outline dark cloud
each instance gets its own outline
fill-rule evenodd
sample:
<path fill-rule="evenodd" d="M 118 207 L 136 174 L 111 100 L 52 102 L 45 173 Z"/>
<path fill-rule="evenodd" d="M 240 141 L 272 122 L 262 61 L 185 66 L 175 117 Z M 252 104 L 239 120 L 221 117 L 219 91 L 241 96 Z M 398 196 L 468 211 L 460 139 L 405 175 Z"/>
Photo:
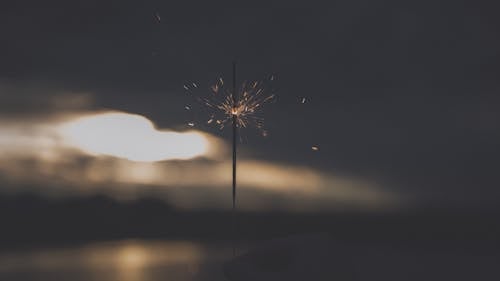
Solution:
<path fill-rule="evenodd" d="M 35 118 L 41 115 L 47 117 L 47 115 L 65 113 L 91 109 L 93 106 L 93 97 L 91 93 L 74 91 L 66 89 L 60 86 L 51 85 L 43 81 L 13 81 L 6 79 L 0 79 L 0 117 L 9 119 L 33 117 Z"/>

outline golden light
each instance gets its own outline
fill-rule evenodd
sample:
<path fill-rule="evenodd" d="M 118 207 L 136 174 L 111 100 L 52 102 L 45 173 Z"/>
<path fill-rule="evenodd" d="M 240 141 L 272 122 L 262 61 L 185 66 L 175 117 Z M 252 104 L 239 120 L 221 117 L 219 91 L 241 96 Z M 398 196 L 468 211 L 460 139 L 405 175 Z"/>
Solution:
<path fill-rule="evenodd" d="M 92 115 L 84 116 L 65 123 L 60 126 L 59 130 L 66 142 L 70 145 L 92 155 L 105 155 L 128 159 L 134 161 L 152 162 L 166 160 L 184 160 L 202 156 L 208 153 L 209 147 L 209 142 L 207 138 L 200 133 L 194 131 L 181 133 L 177 132 L 157 130 L 152 122 L 143 116 L 119 112 L 107 112 Z"/>
<path fill-rule="evenodd" d="M 237 107 L 233 107 L 231 113 L 233 115 L 238 115 L 239 112 Z"/>
<path fill-rule="evenodd" d="M 123 268 L 138 268 L 142 267 L 147 263 L 150 258 L 150 253 L 142 247 L 138 246 L 130 245 L 122 248 L 119 253 L 117 259 L 118 257 L 118 265 Z"/>

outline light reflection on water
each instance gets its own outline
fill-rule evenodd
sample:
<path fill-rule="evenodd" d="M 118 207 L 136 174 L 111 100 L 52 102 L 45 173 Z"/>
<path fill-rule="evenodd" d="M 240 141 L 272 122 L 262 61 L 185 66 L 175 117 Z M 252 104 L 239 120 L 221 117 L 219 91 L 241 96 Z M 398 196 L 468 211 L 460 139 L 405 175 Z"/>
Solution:
<path fill-rule="evenodd" d="M 0 280 L 16 280 L 20 281 L 43 280 L 104 281 L 138 281 L 161 280 L 186 281 L 209 280 L 225 280 L 222 271 L 222 263 L 231 257 L 231 248 L 226 245 L 218 245 L 188 242 L 127 240 L 116 242 L 94 243 L 83 246 L 68 248 L 46 249 L 0 253 Z"/>

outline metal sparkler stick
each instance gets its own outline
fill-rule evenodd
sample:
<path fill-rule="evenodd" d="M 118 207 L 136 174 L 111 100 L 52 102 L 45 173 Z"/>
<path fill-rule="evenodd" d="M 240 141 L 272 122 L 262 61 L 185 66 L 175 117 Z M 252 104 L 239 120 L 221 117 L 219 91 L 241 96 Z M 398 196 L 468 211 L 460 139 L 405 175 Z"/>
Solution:
<path fill-rule="evenodd" d="M 233 113 L 232 116 L 233 141 L 233 166 L 232 177 L 232 208 L 235 212 L 236 204 L 235 206 L 236 196 L 236 168 L 237 158 L 236 160 L 237 152 L 237 137 L 238 133 L 237 118 L 237 114 Z M 233 62 L 233 96 L 234 102 L 235 112 L 239 102 L 238 97 L 236 82 L 236 62 Z"/>
<path fill-rule="evenodd" d="M 238 131 L 237 118 L 238 118 L 237 113 L 238 103 L 239 103 L 237 91 L 236 80 L 236 62 L 233 62 L 233 102 L 234 100 L 233 107 L 232 121 L 233 139 L 233 159 L 232 166 L 232 202 L 233 224 L 233 234 L 235 234 L 236 214 L 235 215 L 236 207 L 236 185 L 237 151 L 237 135 Z M 236 254 L 236 248 L 233 244 L 233 256 L 237 255 Z"/>

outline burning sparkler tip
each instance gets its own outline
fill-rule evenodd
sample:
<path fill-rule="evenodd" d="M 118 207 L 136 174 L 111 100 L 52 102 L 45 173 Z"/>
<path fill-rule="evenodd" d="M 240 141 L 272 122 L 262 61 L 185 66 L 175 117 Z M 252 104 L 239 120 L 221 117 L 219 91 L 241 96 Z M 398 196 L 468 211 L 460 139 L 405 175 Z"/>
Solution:
<path fill-rule="evenodd" d="M 221 130 L 229 123 L 234 121 L 237 128 L 245 128 L 251 126 L 256 127 L 259 131 L 263 131 L 263 119 L 257 115 L 263 105 L 274 101 L 275 94 L 268 89 L 267 84 L 263 81 L 254 80 L 242 82 L 241 87 L 230 90 L 224 87 L 224 81 L 222 77 L 219 77 L 214 84 L 210 86 L 208 96 L 198 98 L 199 104 L 204 105 L 213 112 L 208 118 L 202 121 L 202 123 L 211 124 L 216 124 Z M 184 85 L 184 89 L 189 93 L 194 93 L 195 88 L 199 88 L 199 85 L 193 82 L 189 82 Z M 185 110 L 192 110 L 191 104 L 185 106 Z M 273 74 L 272 79 L 275 79 Z M 267 132 L 262 134 L 267 135 Z"/>

